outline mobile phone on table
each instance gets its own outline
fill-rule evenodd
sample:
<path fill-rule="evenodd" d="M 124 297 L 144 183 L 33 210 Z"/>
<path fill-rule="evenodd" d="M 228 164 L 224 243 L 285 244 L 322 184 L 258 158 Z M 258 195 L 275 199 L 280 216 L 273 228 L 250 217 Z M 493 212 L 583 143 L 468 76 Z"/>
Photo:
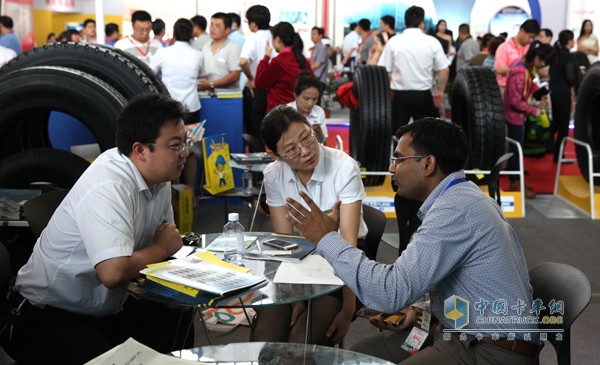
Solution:
<path fill-rule="evenodd" d="M 277 249 L 284 250 L 292 250 L 297 248 L 298 246 L 297 244 L 292 242 L 277 238 L 273 238 L 264 241 L 263 244 Z"/>

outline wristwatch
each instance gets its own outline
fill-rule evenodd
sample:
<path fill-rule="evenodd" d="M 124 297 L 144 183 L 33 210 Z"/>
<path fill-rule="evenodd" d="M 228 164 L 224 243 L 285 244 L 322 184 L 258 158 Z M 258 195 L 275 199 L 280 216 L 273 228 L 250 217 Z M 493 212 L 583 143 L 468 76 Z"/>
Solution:
<path fill-rule="evenodd" d="M 214 89 L 214 82 L 212 81 L 210 81 L 210 89 Z"/>

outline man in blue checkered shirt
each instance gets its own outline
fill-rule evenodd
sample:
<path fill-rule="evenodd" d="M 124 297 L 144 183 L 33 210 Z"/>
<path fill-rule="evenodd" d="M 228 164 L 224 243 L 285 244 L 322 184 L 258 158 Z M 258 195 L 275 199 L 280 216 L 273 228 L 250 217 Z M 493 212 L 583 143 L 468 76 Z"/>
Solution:
<path fill-rule="evenodd" d="M 468 182 L 463 171 L 469 152 L 468 139 L 457 125 L 433 118 L 425 118 L 398 129 L 399 141 L 389 168 L 398 187 L 397 195 L 422 202 L 418 215 L 422 223 L 404 252 L 392 265 L 369 260 L 361 251 L 351 246 L 337 233 L 339 205 L 334 206 L 331 218 L 322 213 L 307 196 L 303 196 L 311 210 L 306 209 L 288 197 L 288 219 L 303 235 L 317 246 L 317 250 L 333 267 L 336 273 L 367 307 L 388 313 L 403 311 L 407 317 L 398 327 L 373 319 L 372 324 L 388 330 L 353 348 L 396 362 L 425 364 L 534 364 L 539 352 L 537 329 L 535 308 L 526 263 L 518 239 L 495 201 L 488 197 L 473 182 Z M 431 310 L 434 318 L 430 330 L 431 345 L 412 356 L 400 347 L 415 322 L 415 312 L 410 306 L 428 291 L 431 299 Z"/>

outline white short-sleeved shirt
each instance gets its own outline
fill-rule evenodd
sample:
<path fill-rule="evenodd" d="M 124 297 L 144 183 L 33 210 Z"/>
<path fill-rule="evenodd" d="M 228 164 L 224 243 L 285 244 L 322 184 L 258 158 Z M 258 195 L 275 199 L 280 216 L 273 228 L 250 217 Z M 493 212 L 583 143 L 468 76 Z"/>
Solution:
<path fill-rule="evenodd" d="M 359 45 L 361 38 L 359 34 L 355 31 L 351 31 L 344 37 L 342 45 L 342 53 L 347 54 L 350 50 L 354 48 L 354 50 L 350 56 L 351 57 L 356 57 L 357 55 L 357 49 Z"/>
<path fill-rule="evenodd" d="M 388 41 L 384 49 L 378 62 L 379 66 L 385 66 L 387 70 L 392 76 L 391 84 L 390 86 L 392 90 L 409 90 L 422 91 L 431 89 L 433 82 L 433 71 L 437 71 L 445 69 L 449 67 L 449 61 L 439 41 L 435 38 L 424 33 L 418 28 L 406 28 L 404 32 L 393 37 Z"/>
<path fill-rule="evenodd" d="M 151 192 L 144 179 L 131 160 L 121 154 L 114 148 L 102 153 L 79 179 L 59 206 L 38 240 L 29 261 L 19 271 L 16 282 L 16 289 L 35 306 L 42 307 L 48 305 L 72 312 L 100 317 L 119 312 L 127 294 L 123 287 L 109 289 L 101 283 L 94 266 L 104 260 L 131 255 L 134 251 L 150 246 L 153 242 L 155 231 L 163 221 L 173 222 L 173 213 L 171 203 L 171 182 L 157 184 Z"/>
<path fill-rule="evenodd" d="M 265 170 L 263 182 L 267 198 L 267 205 L 275 207 L 280 207 L 286 205 L 285 199 L 291 197 L 308 208 L 298 192 L 304 191 L 315 203 L 321 210 L 330 210 L 336 201 L 340 200 L 343 204 L 349 204 L 364 199 L 366 195 L 361 179 L 359 167 L 355 160 L 342 151 L 321 145 L 319 145 L 320 151 L 319 161 L 309 182 L 304 186 L 295 171 L 287 164 L 281 161 L 276 161 L 268 165 Z M 358 234 L 359 239 L 364 237 L 368 231 L 361 212 L 361 216 Z"/>
<path fill-rule="evenodd" d="M 266 44 L 272 40 L 272 35 L 270 30 L 258 30 L 258 31 L 248 36 L 240 53 L 240 58 L 244 58 L 248 60 L 252 74 L 255 78 L 258 64 L 265 56 Z M 277 53 L 271 45 L 272 52 L 271 57 L 275 57 Z"/>
<path fill-rule="evenodd" d="M 315 105 L 309 114 L 307 119 L 312 125 L 316 124 L 320 125 L 323 132 L 325 138 L 329 137 L 326 124 L 326 116 L 324 111 L 319 105 Z M 292 101 L 286 105 L 298 110 L 296 101 Z"/>
<path fill-rule="evenodd" d="M 197 81 L 204 73 L 204 55 L 199 51 L 191 47 L 188 42 L 176 41 L 172 46 L 158 49 L 151 61 L 150 66 L 153 71 L 162 75 L 162 80 L 173 98 L 182 102 L 187 107 L 189 112 L 196 112 L 201 108 L 197 90 Z"/>
<path fill-rule="evenodd" d="M 120 49 L 149 64 L 153 56 L 157 50 L 163 48 L 163 46 L 160 42 L 155 39 L 151 39 L 147 42 L 142 43 L 134 39 L 130 36 L 126 36 L 121 39 L 115 43 L 114 48 Z"/>
<path fill-rule="evenodd" d="M 205 44 L 202 51 L 205 59 L 205 71 L 207 76 L 210 81 L 221 79 L 233 71 L 241 71 L 239 64 L 241 48 L 236 43 L 228 39 L 226 39 L 221 47 L 214 53 L 211 48 L 213 42 L 212 41 Z M 231 90 L 235 90 L 239 89 L 239 85 L 237 82 L 227 87 L 220 87 L 220 89 Z"/>

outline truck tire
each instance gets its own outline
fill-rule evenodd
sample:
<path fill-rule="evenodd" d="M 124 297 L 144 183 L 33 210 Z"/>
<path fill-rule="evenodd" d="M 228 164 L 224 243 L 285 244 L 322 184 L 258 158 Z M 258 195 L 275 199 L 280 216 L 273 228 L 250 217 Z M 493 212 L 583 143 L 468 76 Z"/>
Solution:
<path fill-rule="evenodd" d="M 459 70 L 454 81 L 451 99 L 452 121 L 463 129 L 471 144 L 471 152 L 466 168 L 471 169 L 491 170 L 500 156 L 505 152 L 505 123 L 501 94 L 493 71 L 487 68 L 479 67 L 470 67 Z"/>
<path fill-rule="evenodd" d="M 110 47 L 96 44 L 76 43 L 54 43 L 35 48 L 13 59 L 0 69 L 0 75 L 23 68 L 35 66 L 55 66 L 71 68 L 85 72 L 102 80 L 117 90 L 127 99 L 140 93 L 151 92 L 169 94 L 165 86 L 157 76 L 146 64 L 127 53 Z"/>
<path fill-rule="evenodd" d="M 17 153 L 1 161 L 0 162 L 0 185 L 4 188 L 14 188 L 18 189 L 35 187 L 40 188 L 47 186 L 54 188 L 71 188 L 87 168 L 90 164 L 88 161 L 72 153 L 60 150 L 50 149 L 32 149 Z"/>
<path fill-rule="evenodd" d="M 575 113 L 575 121 L 574 138 L 589 144 L 591 148 L 592 156 L 592 167 L 594 172 L 599 171 L 600 167 L 600 64 L 597 63 L 588 69 L 585 76 L 582 81 L 578 92 Z M 588 154 L 587 150 L 583 147 L 576 145 L 575 148 L 578 166 L 585 180 L 589 182 Z M 600 185 L 600 178 L 594 178 L 594 185 Z"/>
<path fill-rule="evenodd" d="M 126 103 L 126 99 L 112 87 L 101 80 L 84 72 L 73 69 L 53 66 L 35 66 L 0 74 L 0 125 L 0 159 L 20 151 L 33 148 L 51 148 L 48 136 L 48 118 L 50 111 L 55 110 L 71 115 L 87 126 L 96 139 L 102 151 L 115 146 L 116 118 Z"/>
<path fill-rule="evenodd" d="M 366 171 L 388 171 L 390 152 L 389 147 L 392 135 L 391 126 L 391 102 L 388 72 L 383 66 L 365 65 L 357 67 L 353 81 L 353 90 L 360 103 L 358 110 L 352 111 L 350 115 L 350 150 L 352 155 Z M 380 185 L 385 181 L 385 176 L 368 176 L 362 180 L 365 186 L 375 186 Z"/>

